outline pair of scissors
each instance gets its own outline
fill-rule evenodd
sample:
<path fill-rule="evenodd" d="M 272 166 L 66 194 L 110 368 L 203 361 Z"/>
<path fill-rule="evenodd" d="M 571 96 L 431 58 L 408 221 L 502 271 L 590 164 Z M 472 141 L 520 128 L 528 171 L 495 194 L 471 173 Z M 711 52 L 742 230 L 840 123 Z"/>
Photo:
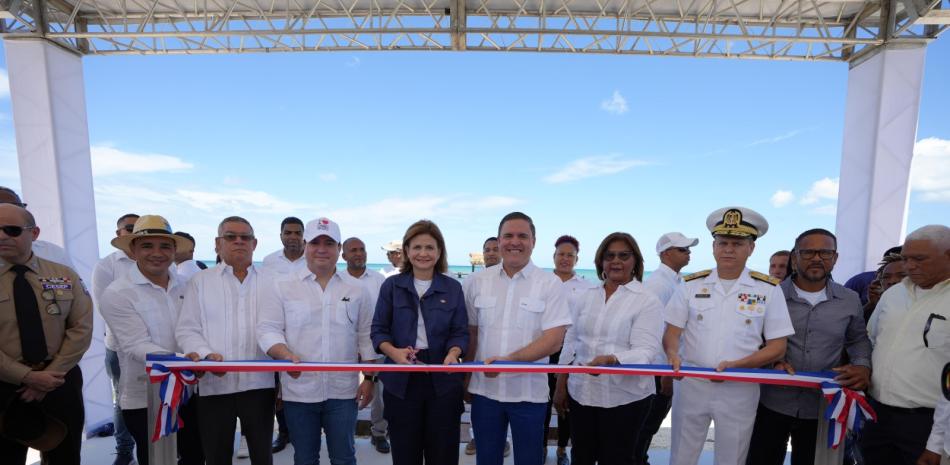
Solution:
<path fill-rule="evenodd" d="M 411 346 L 407 347 L 407 349 L 411 352 L 407 355 L 407 359 L 410 364 L 424 364 L 424 363 L 418 360 L 416 354 L 422 349 L 415 349 Z"/>

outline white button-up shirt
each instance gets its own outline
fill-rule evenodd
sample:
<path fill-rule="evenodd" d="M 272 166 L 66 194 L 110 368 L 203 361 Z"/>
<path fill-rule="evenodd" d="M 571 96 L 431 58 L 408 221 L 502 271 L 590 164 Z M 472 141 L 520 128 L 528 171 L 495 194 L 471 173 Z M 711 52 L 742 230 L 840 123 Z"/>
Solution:
<path fill-rule="evenodd" d="M 129 257 L 126 253 L 120 250 L 117 250 L 98 261 L 94 269 L 91 283 L 92 289 L 92 295 L 96 307 L 101 309 L 100 301 L 103 293 L 108 286 L 114 281 L 121 277 L 126 276 L 131 269 L 135 267 L 135 261 Z M 108 325 L 107 324 L 104 343 L 109 350 L 118 351 L 118 344 Z"/>
<path fill-rule="evenodd" d="M 182 280 L 186 282 L 190 280 L 193 276 L 202 270 L 198 265 L 196 261 L 192 259 L 184 261 L 176 265 L 176 271 L 179 276 Z"/>
<path fill-rule="evenodd" d="M 366 269 L 364 273 L 360 277 L 354 278 L 364 285 L 370 293 L 371 299 L 371 306 L 375 311 L 375 305 L 382 285 L 386 278 L 382 273 L 374 270 Z"/>
<path fill-rule="evenodd" d="M 231 266 L 222 264 L 195 274 L 186 287 L 185 297 L 176 330 L 176 338 L 182 353 L 196 352 L 202 359 L 213 353 L 221 354 L 225 360 L 257 360 L 266 359 L 266 354 L 260 349 L 256 335 L 259 307 L 260 287 L 270 279 L 252 266 L 248 268 L 248 273 L 243 282 L 237 279 Z M 202 396 L 228 394 L 257 389 L 274 388 L 274 376 L 270 373 L 247 372 L 243 373 L 229 373 L 222 376 L 204 376 L 199 381 Z"/>
<path fill-rule="evenodd" d="M 576 274 L 574 274 L 569 280 L 561 282 L 568 294 L 569 309 L 571 310 L 572 321 L 576 321 L 576 314 L 578 307 L 577 301 L 579 296 L 583 295 L 587 290 L 600 286 L 596 283 L 593 283 L 582 277 Z"/>
<path fill-rule="evenodd" d="M 598 355 L 615 355 L 621 364 L 647 364 L 652 362 L 661 350 L 661 335 L 659 331 L 662 320 L 662 304 L 638 281 L 634 280 L 629 283 L 619 287 L 607 301 L 604 287 L 590 288 L 578 297 L 578 317 L 566 333 L 560 364 L 585 365 Z M 607 408 L 628 404 L 645 398 L 655 393 L 654 377 L 642 376 L 571 374 L 568 379 L 568 388 L 571 396 L 582 405 Z"/>
<path fill-rule="evenodd" d="M 883 404 L 904 408 L 935 408 L 942 393 L 937 380 L 945 363 L 950 359 L 950 279 L 937 284 L 928 290 L 921 289 L 908 278 L 888 289 L 881 297 L 870 321 L 869 334 L 873 346 L 872 361 L 873 370 L 870 390 L 871 396 Z"/>
<path fill-rule="evenodd" d="M 305 268 L 294 273 L 276 276 L 262 287 L 257 334 L 259 345 L 265 352 L 275 345 L 283 343 L 303 361 L 356 363 L 359 356 L 363 361 L 379 359 L 369 337 L 374 310 L 370 305 L 370 295 L 366 288 L 353 278 L 335 272 L 324 290 L 309 269 Z M 314 403 L 332 399 L 355 399 L 360 376 L 355 372 L 304 372 L 297 380 L 284 373 L 280 374 L 283 400 Z"/>
<path fill-rule="evenodd" d="M 665 306 L 669 301 L 678 285 L 682 284 L 682 276 L 665 264 L 661 263 L 659 267 L 654 271 L 643 281 L 643 285 L 658 298 L 661 304 Z"/>
<path fill-rule="evenodd" d="M 126 275 L 118 278 L 104 290 L 100 302 L 100 312 L 117 339 L 121 375 L 119 385 L 119 405 L 123 410 L 147 408 L 147 375 L 145 369 L 145 358 L 148 353 L 179 352 L 175 337 L 175 329 L 184 295 L 185 287 L 176 275 L 171 274 L 167 290 L 149 281 L 139 270 L 137 266 L 133 266 Z"/>
<path fill-rule="evenodd" d="M 305 255 L 302 254 L 297 260 L 291 261 L 284 254 L 283 248 L 265 256 L 262 262 L 262 266 L 266 269 L 275 273 L 282 274 L 288 274 L 306 268 L 306 260 Z"/>
<path fill-rule="evenodd" d="M 496 356 L 505 356 L 526 346 L 540 337 L 545 330 L 571 325 L 567 291 L 558 277 L 530 263 L 509 279 L 500 264 L 470 275 L 465 281 L 465 297 L 470 325 L 478 326 L 476 361 Z M 524 402 L 547 403 L 549 392 L 546 374 L 517 374 L 503 373 L 495 378 L 488 378 L 482 373 L 473 373 L 468 391 L 502 402 Z M 547 361 L 547 356 L 536 361 Z"/>
<path fill-rule="evenodd" d="M 933 424 L 930 435 L 927 442 L 926 449 L 944 457 L 950 456 L 950 434 L 947 433 L 950 428 L 950 402 L 942 395 L 938 402 L 934 413 Z"/>
<path fill-rule="evenodd" d="M 720 362 L 741 359 L 757 351 L 763 343 L 763 335 L 766 340 L 776 339 L 794 334 L 784 295 L 780 287 L 751 277 L 749 269 L 744 269 L 730 291 L 725 291 L 715 268 L 708 276 L 691 280 L 678 287 L 665 308 L 665 322 L 684 329 L 680 351 L 683 365 L 716 368 Z"/>

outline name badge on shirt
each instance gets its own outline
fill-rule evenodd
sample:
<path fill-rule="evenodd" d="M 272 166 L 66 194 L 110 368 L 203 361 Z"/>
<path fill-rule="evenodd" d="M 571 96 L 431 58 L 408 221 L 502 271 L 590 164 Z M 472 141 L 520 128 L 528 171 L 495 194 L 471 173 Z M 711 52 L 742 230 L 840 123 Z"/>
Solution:
<path fill-rule="evenodd" d="M 696 294 L 695 293 L 694 298 L 710 298 L 711 296 L 711 294 L 705 293 L 699 293 L 701 294 Z"/>
<path fill-rule="evenodd" d="M 72 285 L 69 278 L 45 277 L 39 277 L 38 282 L 40 283 L 43 290 L 72 290 Z"/>

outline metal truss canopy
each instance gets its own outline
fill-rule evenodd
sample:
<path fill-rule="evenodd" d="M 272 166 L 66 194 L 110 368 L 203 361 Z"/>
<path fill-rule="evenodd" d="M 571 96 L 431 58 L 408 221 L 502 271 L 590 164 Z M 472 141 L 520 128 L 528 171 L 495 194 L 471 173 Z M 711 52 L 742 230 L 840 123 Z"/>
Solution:
<path fill-rule="evenodd" d="M 934 39 L 950 25 L 950 0 L 0 0 L 0 36 L 7 38 L 44 38 L 81 54 L 179 54 L 354 50 L 449 50 L 563 52 L 828 61 L 854 61 L 885 43 L 926 41 Z"/>

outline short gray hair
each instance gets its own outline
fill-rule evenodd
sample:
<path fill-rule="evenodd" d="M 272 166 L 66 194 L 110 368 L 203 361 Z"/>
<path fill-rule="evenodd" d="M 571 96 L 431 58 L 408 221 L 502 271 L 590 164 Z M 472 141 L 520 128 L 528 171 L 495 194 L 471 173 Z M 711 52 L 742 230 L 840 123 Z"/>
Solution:
<path fill-rule="evenodd" d="M 251 230 L 252 235 L 254 232 L 253 226 L 251 225 L 249 221 L 242 217 L 238 216 L 230 216 L 225 218 L 219 223 L 218 230 L 218 236 L 223 235 L 224 231 L 224 226 L 226 223 L 233 222 L 246 224 Z"/>
<path fill-rule="evenodd" d="M 950 249 L 950 227 L 943 225 L 934 224 L 924 226 L 912 232 L 906 237 L 905 242 L 918 240 L 930 242 L 939 249 L 941 253 L 945 252 Z"/>

